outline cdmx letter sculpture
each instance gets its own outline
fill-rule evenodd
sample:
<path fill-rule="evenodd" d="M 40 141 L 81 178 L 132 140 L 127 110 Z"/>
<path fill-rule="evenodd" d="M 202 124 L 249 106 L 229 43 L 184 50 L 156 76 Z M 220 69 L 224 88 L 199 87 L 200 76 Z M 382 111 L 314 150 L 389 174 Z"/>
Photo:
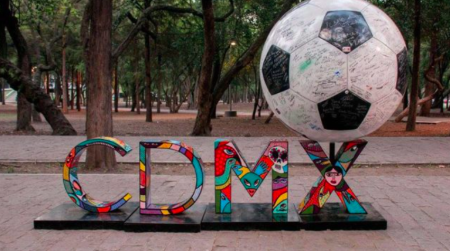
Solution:
<path fill-rule="evenodd" d="M 231 140 L 218 139 L 214 144 L 215 157 L 214 161 L 214 187 L 215 203 L 207 207 L 201 205 L 190 211 L 195 215 L 201 214 L 199 220 L 202 225 L 201 229 L 209 229 L 214 224 L 228 224 L 230 217 L 234 215 L 239 218 L 235 224 L 242 224 L 241 220 L 256 219 L 254 226 L 258 224 L 258 217 L 265 222 L 272 224 L 286 224 L 278 227 L 283 229 L 293 222 L 304 224 L 309 224 L 316 219 L 309 216 L 320 215 L 325 216 L 339 214 L 335 205 L 330 205 L 326 212 L 320 213 L 332 193 L 335 192 L 349 216 L 349 224 L 365 221 L 365 216 L 368 212 L 360 202 L 345 178 L 352 166 L 367 144 L 365 140 L 356 140 L 348 142 L 344 142 L 335 157 L 331 148 L 329 158 L 318 142 L 309 140 L 300 141 L 301 145 L 320 173 L 318 180 L 313 184 L 310 190 L 298 206 L 297 212 L 289 210 L 288 197 L 289 184 L 288 169 L 288 141 L 270 141 L 253 167 L 249 165 L 235 143 Z M 205 180 L 202 161 L 198 153 L 190 146 L 178 141 L 168 140 L 147 140 L 139 142 L 139 206 L 131 206 L 131 214 L 139 214 L 143 217 L 157 217 L 161 215 L 166 222 L 171 220 L 175 224 L 179 224 L 180 220 L 176 215 L 184 215 L 189 218 L 189 210 L 199 199 L 203 189 Z M 173 204 L 156 204 L 151 201 L 151 150 L 168 150 L 180 153 L 190 161 L 195 173 L 195 185 L 192 195 L 184 201 Z M 90 146 L 102 146 L 111 148 L 123 156 L 127 154 L 132 150 L 130 146 L 118 139 L 107 137 L 86 140 L 72 149 L 66 159 L 63 169 L 63 183 L 66 191 L 71 200 L 79 207 L 91 213 L 101 215 L 117 211 L 131 199 L 131 195 L 128 193 L 113 201 L 99 201 L 91 198 L 83 188 L 77 175 L 78 163 L 83 152 Z M 241 211 L 234 212 L 232 200 L 232 173 L 234 173 L 249 195 L 253 197 L 269 174 L 272 176 L 272 193 L 271 204 L 245 203 L 236 206 L 237 210 L 252 212 L 250 218 L 240 218 Z M 256 208 L 265 208 L 261 216 L 255 215 Z M 386 229 L 388 223 L 381 217 L 384 225 L 374 229 Z M 372 216 L 373 206 L 369 211 Z M 211 221 L 211 214 L 216 220 Z M 214 227 L 215 231 L 221 227 Z"/>
<path fill-rule="evenodd" d="M 203 188 L 204 177 L 202 160 L 192 147 L 180 142 L 167 140 L 168 141 L 140 141 L 139 164 L 139 175 L 140 181 L 139 188 L 140 214 L 167 215 L 180 214 L 192 206 L 199 198 Z M 234 142 L 227 140 L 216 140 L 215 145 L 215 212 L 219 214 L 230 214 L 232 210 L 231 173 L 234 172 L 250 196 L 253 197 L 269 173 L 272 173 L 272 214 L 287 214 L 288 210 L 288 141 L 271 141 L 251 170 L 249 166 Z M 299 205 L 298 212 L 303 215 L 318 214 L 332 193 L 335 192 L 348 212 L 352 214 L 365 214 L 366 212 L 357 197 L 344 178 L 366 145 L 367 141 L 361 140 L 343 143 L 334 161 L 330 159 L 317 141 L 304 141 L 300 142 L 305 151 L 319 171 L 321 175 L 313 185 L 310 191 Z M 156 205 L 151 203 L 151 193 L 150 189 L 151 175 L 151 166 L 150 157 L 151 149 L 170 150 L 183 154 L 191 163 L 195 170 L 196 184 L 192 196 L 185 201 L 170 205 Z M 66 159 L 63 169 L 63 184 L 68 195 L 75 204 L 88 211 L 98 213 L 106 213 L 118 209 L 131 199 L 129 192 L 114 202 L 104 202 L 93 199 L 83 189 L 77 175 L 78 162 L 82 154 L 87 147 L 95 145 L 100 145 L 112 148 L 124 157 L 132 148 L 120 140 L 105 137 L 91 139 L 81 143 L 71 150 Z"/>
<path fill-rule="evenodd" d="M 229 214 L 232 210 L 231 173 L 233 171 L 236 175 L 250 196 L 253 197 L 256 192 L 267 176 L 271 171 L 272 177 L 272 214 L 288 214 L 288 141 L 271 141 L 268 146 L 254 166 L 251 170 L 234 142 L 226 140 L 216 140 L 215 145 L 215 204 L 216 208 L 215 212 L 218 214 Z"/>
<path fill-rule="evenodd" d="M 355 161 L 366 145 L 368 143 L 363 140 L 358 140 L 354 141 L 343 143 L 336 157 L 330 160 L 318 142 L 314 141 L 302 141 L 300 142 L 307 154 L 319 171 L 321 175 L 313 185 L 310 191 L 299 205 L 298 210 L 299 214 L 307 215 L 310 214 L 318 214 L 332 193 L 335 192 L 347 210 L 348 213 L 353 214 L 366 214 L 366 210 L 362 206 L 354 193 L 344 178 L 349 171 Z"/>

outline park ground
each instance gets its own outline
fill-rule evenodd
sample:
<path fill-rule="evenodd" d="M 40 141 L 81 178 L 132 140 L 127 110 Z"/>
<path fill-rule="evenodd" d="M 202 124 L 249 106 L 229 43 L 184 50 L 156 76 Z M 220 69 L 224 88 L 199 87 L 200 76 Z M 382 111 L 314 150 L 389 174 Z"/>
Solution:
<path fill-rule="evenodd" d="M 249 232 L 229 231 L 203 231 L 199 233 L 130 233 L 112 230 L 33 230 L 33 220 L 59 205 L 70 201 L 61 182 L 62 163 L 70 149 L 86 138 L 84 132 L 85 112 L 70 111 L 67 116 L 81 136 L 50 136 L 52 130 L 45 122 L 32 124 L 38 131 L 31 135 L 18 135 L 14 132 L 15 120 L 15 107 L 11 105 L 0 106 L 0 201 L 0 250 L 182 250 L 334 250 L 450 250 L 450 193 L 448 189 L 450 174 L 450 162 L 447 157 L 450 144 L 445 136 L 450 135 L 450 123 L 447 118 L 420 119 L 428 124 L 418 124 L 416 133 L 404 133 L 405 123 L 387 122 L 383 127 L 366 139 L 369 143 L 346 179 L 361 201 L 370 203 L 388 220 L 388 229 L 384 231 L 253 231 Z M 218 137 L 229 137 L 234 139 L 250 163 L 254 162 L 269 140 L 275 138 L 284 138 L 290 141 L 290 162 L 289 199 L 293 207 L 301 201 L 319 174 L 298 144 L 300 139 L 275 118 L 269 125 L 263 124 L 269 113 L 263 110 L 262 117 L 251 121 L 251 104 L 244 104 L 237 107 L 240 114 L 238 118 L 225 118 L 221 116 L 213 122 L 213 137 L 187 137 L 195 120 L 195 112 L 182 109 L 179 114 L 171 114 L 164 110 L 162 114 L 155 114 L 153 123 L 144 123 L 144 113 L 137 115 L 124 108 L 114 115 L 115 135 L 131 145 L 135 150 L 123 158 L 119 158 L 118 168 L 114 170 L 87 170 L 80 164 L 80 180 L 85 190 L 95 198 L 110 200 L 127 191 L 133 195 L 132 201 L 137 201 L 138 195 L 137 185 L 139 181 L 136 149 L 139 141 L 145 139 L 174 139 L 184 141 L 193 146 L 204 160 L 205 186 L 198 203 L 210 203 L 214 201 L 213 140 Z M 162 152 L 154 155 L 152 170 L 152 196 L 155 202 L 175 203 L 191 195 L 195 183 L 193 168 L 182 161 L 169 162 L 173 157 Z M 241 186 L 233 186 L 233 202 L 267 202 L 271 197 L 270 186 L 264 183 L 251 201 Z M 219 116 L 227 108 L 224 104 L 219 110 Z M 334 194 L 329 201 L 338 202 Z M 235 177 L 234 184 L 239 184 Z"/>
<path fill-rule="evenodd" d="M 161 113 L 154 113 L 154 123 L 149 123 L 145 122 L 145 109 L 141 109 L 141 114 L 131 113 L 129 108 L 121 107 L 118 113 L 113 113 L 114 127 L 114 136 L 188 136 L 191 132 L 195 121 L 196 111 L 188 110 L 183 106 L 179 113 L 171 114 L 164 106 Z M 227 118 L 223 117 L 223 111 L 228 110 L 228 105 L 224 104 L 220 104 L 218 108 L 218 118 L 212 121 L 213 128 L 212 137 L 228 137 L 232 136 L 239 137 L 296 137 L 296 133 L 292 131 L 275 118 L 268 124 L 264 124 L 270 112 L 267 110 L 262 110 L 262 116 L 253 120 L 251 116 L 253 107 L 252 103 L 240 103 L 234 105 L 234 109 L 238 111 L 238 118 Z M 406 123 L 402 122 L 396 123 L 391 120 L 387 122 L 379 129 L 368 137 L 410 137 L 425 136 L 440 137 L 450 135 L 450 118 L 446 117 L 441 117 L 423 118 L 419 117 L 416 131 L 412 132 L 405 132 Z M 16 123 L 16 105 L 8 104 L 4 106 L 0 105 L 0 135 L 4 135 L 19 134 L 14 131 Z M 85 110 L 83 109 L 79 112 L 75 110 L 70 110 L 66 116 L 80 135 L 85 135 Z M 41 123 L 33 123 L 33 126 L 37 131 L 31 134 L 39 135 L 50 135 L 52 131 L 50 126 L 45 121 Z"/>
<path fill-rule="evenodd" d="M 450 195 L 448 188 L 449 171 L 444 168 L 422 168 L 419 173 L 410 169 L 402 169 L 394 167 L 380 167 L 379 171 L 354 169 L 346 179 L 361 201 L 370 202 L 388 220 L 388 229 L 384 231 L 255 231 L 247 232 L 225 231 L 203 231 L 199 233 L 132 233 L 110 230 L 79 230 L 73 231 L 33 230 L 33 220 L 64 202 L 70 202 L 63 188 L 60 174 L 0 174 L 0 196 L 2 203 L 0 210 L 0 250 L 164 250 L 213 250 L 217 251 L 232 250 L 393 250 L 450 250 Z M 85 188 L 92 196 L 106 200 L 129 191 L 133 196 L 132 201 L 136 201 L 139 176 L 130 174 L 101 174 L 84 174 L 79 177 Z M 162 201 L 172 203 L 191 194 L 195 182 L 192 175 L 153 175 L 152 180 L 153 192 L 152 197 L 156 203 Z M 311 169 L 305 173 L 296 173 L 290 177 L 289 184 L 290 188 L 289 199 L 293 206 L 299 202 L 316 179 L 318 174 Z M 198 203 L 210 203 L 214 201 L 213 176 L 207 174 L 203 192 Z M 251 202 L 266 202 L 270 199 L 271 187 L 264 183 Z M 249 198 L 241 186 L 233 186 L 233 199 L 235 203 L 248 202 Z M 337 202 L 337 197 L 333 195 L 329 201 Z M 239 184 L 236 178 L 232 183 Z"/>

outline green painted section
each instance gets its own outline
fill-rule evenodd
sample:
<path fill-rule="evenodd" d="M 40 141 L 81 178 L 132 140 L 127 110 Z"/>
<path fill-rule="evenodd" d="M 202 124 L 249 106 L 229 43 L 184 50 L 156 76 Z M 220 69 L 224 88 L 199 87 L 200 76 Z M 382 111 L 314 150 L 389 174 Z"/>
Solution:
<path fill-rule="evenodd" d="M 300 65 L 300 70 L 301 72 L 305 71 L 312 65 L 313 61 L 310 59 L 307 60 L 301 64 Z"/>

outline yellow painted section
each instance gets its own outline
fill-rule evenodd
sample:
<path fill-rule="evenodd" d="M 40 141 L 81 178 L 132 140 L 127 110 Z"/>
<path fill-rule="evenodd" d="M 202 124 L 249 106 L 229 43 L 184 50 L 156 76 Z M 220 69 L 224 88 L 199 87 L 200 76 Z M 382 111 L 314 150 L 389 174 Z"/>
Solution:
<path fill-rule="evenodd" d="M 69 167 L 68 169 L 66 165 L 64 165 L 63 172 L 63 179 L 69 181 Z"/>
<path fill-rule="evenodd" d="M 169 208 L 169 206 L 167 205 L 163 206 L 161 206 L 161 211 L 163 215 L 170 215 L 170 214 L 169 210 L 165 210 Z"/>
<path fill-rule="evenodd" d="M 140 201 L 146 201 L 146 196 L 144 195 L 140 195 Z"/>
<path fill-rule="evenodd" d="M 184 208 L 188 208 L 194 204 L 194 200 L 192 199 L 190 199 L 184 206 Z"/>
<path fill-rule="evenodd" d="M 163 143 L 162 145 L 157 148 L 167 149 L 170 148 L 172 144 L 168 143 Z"/>
<path fill-rule="evenodd" d="M 276 204 L 272 207 L 275 207 L 279 205 L 282 201 L 287 200 L 288 196 L 287 193 L 284 193 L 281 195 L 280 196 L 275 203 Z"/>
<path fill-rule="evenodd" d="M 238 176 L 240 180 L 244 175 L 245 175 L 250 172 L 249 168 L 248 168 L 244 166 L 239 169 L 242 173 L 242 174 Z"/>
<path fill-rule="evenodd" d="M 217 190 L 221 190 L 228 186 L 231 182 L 231 175 L 225 184 L 219 186 L 215 186 L 216 191 Z"/>
<path fill-rule="evenodd" d="M 146 169 L 145 170 L 145 166 L 141 161 L 140 163 L 140 169 L 141 171 L 145 171 Z"/>
<path fill-rule="evenodd" d="M 304 200 L 299 204 L 298 208 L 299 210 L 303 209 L 305 205 L 305 201 Z"/>
<path fill-rule="evenodd" d="M 131 194 L 127 193 L 124 197 L 124 200 L 127 201 L 131 199 L 132 198 Z"/>

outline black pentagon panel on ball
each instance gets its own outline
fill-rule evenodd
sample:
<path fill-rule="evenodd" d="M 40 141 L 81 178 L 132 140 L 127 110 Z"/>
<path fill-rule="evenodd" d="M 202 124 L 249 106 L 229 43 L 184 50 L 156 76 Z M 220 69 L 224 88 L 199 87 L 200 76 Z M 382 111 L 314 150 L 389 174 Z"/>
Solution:
<path fill-rule="evenodd" d="M 373 37 L 370 29 L 365 19 L 361 13 L 356 11 L 328 11 L 323 22 L 319 36 L 319 37 L 333 45 L 345 53 L 349 53 Z"/>
<path fill-rule="evenodd" d="M 397 56 L 398 70 L 398 74 L 396 88 L 402 95 L 404 95 L 406 91 L 407 87 L 407 50 L 405 47 Z"/>
<path fill-rule="evenodd" d="M 358 128 L 361 124 L 365 118 L 370 108 L 371 104 L 355 95 L 351 92 L 347 90 L 337 95 L 318 104 L 318 108 L 322 122 L 323 126 L 326 130 L 336 130 L 340 131 L 349 130 L 354 130 Z"/>
<path fill-rule="evenodd" d="M 280 93 L 289 89 L 289 69 L 290 55 L 289 53 L 274 45 L 272 45 L 266 56 L 262 69 L 264 80 L 271 95 L 274 95 Z"/>

